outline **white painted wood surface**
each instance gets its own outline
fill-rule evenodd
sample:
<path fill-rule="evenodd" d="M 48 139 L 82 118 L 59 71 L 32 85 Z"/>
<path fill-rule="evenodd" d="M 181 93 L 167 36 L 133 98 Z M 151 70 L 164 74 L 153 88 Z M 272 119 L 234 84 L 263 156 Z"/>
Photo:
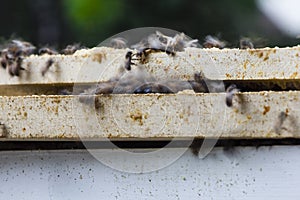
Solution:
<path fill-rule="evenodd" d="M 231 138 L 283 138 L 290 137 L 299 138 L 300 102 L 300 92 L 263 92 L 243 93 L 236 96 L 234 100 L 234 105 L 231 109 L 225 105 L 225 93 L 198 94 L 190 93 L 168 94 L 128 95 L 120 95 L 98 96 L 95 105 L 87 105 L 80 102 L 77 96 L 36 96 L 14 97 L 0 97 L 0 106 L 2 110 L 0 114 L 1 123 L 5 124 L 8 133 L 5 139 L 79 139 L 78 135 L 81 139 L 128 138 L 152 139 L 159 138 L 214 137 Z M 280 122 L 281 113 L 287 116 Z"/>
<path fill-rule="evenodd" d="M 247 50 L 231 49 L 205 49 L 189 48 L 184 52 L 177 52 L 175 57 L 166 55 L 165 53 L 151 53 L 149 59 L 145 66 L 148 72 L 158 79 L 178 79 L 185 80 L 192 79 L 195 72 L 203 71 L 208 78 L 220 80 L 240 80 L 263 79 L 300 79 L 300 46 L 295 47 L 279 48 L 249 49 Z M 55 55 L 31 56 L 25 59 L 22 66 L 25 70 L 21 71 L 21 77 L 10 77 L 3 68 L 0 68 L 0 85 L 31 84 L 40 84 L 49 83 L 53 84 L 84 83 L 106 81 L 117 73 L 118 67 L 123 63 L 127 49 L 120 50 L 103 47 L 98 47 L 93 49 L 77 51 L 74 55 L 67 56 L 63 55 Z M 45 67 L 47 62 L 50 58 L 54 60 L 54 64 L 43 78 L 41 72 Z"/>
<path fill-rule="evenodd" d="M 87 199 L 92 200 L 104 199 L 108 200 L 143 199 L 149 200 L 154 199 L 202 199 L 206 200 L 223 199 L 243 199 L 247 200 L 266 199 L 278 200 L 287 199 L 300 199 L 299 187 L 300 179 L 299 167 L 300 163 L 300 146 L 275 147 L 262 147 L 258 149 L 254 147 L 236 148 L 235 153 L 231 155 L 226 154 L 220 149 L 216 149 L 203 160 L 199 159 L 187 152 L 174 163 L 162 169 L 149 173 L 133 174 L 114 170 L 102 164 L 85 151 L 57 151 L 11 152 L 0 152 L 0 199 L 19 200 L 64 200 L 68 199 L 77 200 Z M 140 169 L 157 161 L 151 159 L 137 166 Z M 125 157 L 123 167 L 131 161 L 130 157 Z M 110 156 L 111 162 L 117 162 L 115 156 Z M 174 153 L 170 150 L 170 156 Z"/>

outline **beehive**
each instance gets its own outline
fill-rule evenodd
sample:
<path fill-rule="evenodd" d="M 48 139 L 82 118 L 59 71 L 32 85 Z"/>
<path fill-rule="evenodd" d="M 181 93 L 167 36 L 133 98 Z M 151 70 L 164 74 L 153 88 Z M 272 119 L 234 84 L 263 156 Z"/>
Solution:
<path fill-rule="evenodd" d="M 256 91 L 242 92 L 236 95 L 234 107 L 226 107 L 225 100 L 225 91 L 220 93 L 195 93 L 191 91 L 185 91 L 174 94 L 121 94 L 97 95 L 98 109 L 79 103 L 77 95 L 58 95 L 58 89 L 78 87 L 85 84 L 92 84 L 109 80 L 117 71 L 127 50 L 119 50 L 103 47 L 77 51 L 74 55 L 48 55 L 38 56 L 32 55 L 24 60 L 22 66 L 25 70 L 21 71 L 20 77 L 11 77 L 1 67 L 0 72 L 0 104 L 1 108 L 0 121 L 6 127 L 6 134 L 2 135 L 2 140 L 32 140 L 69 140 L 113 138 L 115 140 L 145 139 L 149 140 L 177 138 L 241 138 L 299 138 L 299 90 L 285 91 L 286 82 L 296 84 L 300 77 L 299 65 L 300 61 L 300 47 L 251 49 L 246 50 L 232 49 L 205 49 L 189 48 L 182 52 L 177 52 L 174 58 L 163 53 L 153 53 L 144 65 L 145 69 L 159 80 L 170 79 L 190 80 L 196 72 L 202 71 L 210 79 L 228 81 L 262 81 L 277 83 L 282 87 L 282 91 Z M 43 77 L 41 72 L 50 58 L 56 62 Z M 281 114 L 285 112 L 285 116 L 282 120 Z"/>

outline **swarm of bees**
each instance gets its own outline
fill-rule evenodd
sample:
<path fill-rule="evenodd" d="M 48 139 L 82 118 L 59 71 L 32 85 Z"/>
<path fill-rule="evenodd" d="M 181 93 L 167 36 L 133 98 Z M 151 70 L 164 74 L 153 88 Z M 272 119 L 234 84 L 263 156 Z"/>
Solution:
<path fill-rule="evenodd" d="M 14 77 L 15 76 L 20 76 L 20 71 L 22 70 L 26 70 L 22 67 L 22 63 L 24 58 L 34 54 L 42 55 L 46 54 L 50 55 L 54 55 L 58 54 L 58 50 L 57 52 L 54 48 L 47 47 L 43 47 L 38 50 L 35 46 L 28 42 L 20 40 L 11 40 L 11 41 L 4 45 L 3 46 L 5 47 L 0 48 L 0 63 L 2 67 L 2 68 L 6 69 L 9 75 Z M 64 49 L 61 52 L 66 55 L 70 55 L 74 53 L 78 50 L 83 48 L 85 48 L 78 44 L 73 44 L 75 45 L 69 45 Z M 44 68 L 41 73 L 43 77 L 44 76 L 46 72 L 47 72 L 54 62 L 54 60 L 53 59 L 49 59 L 45 64 L 45 68 Z"/>
<path fill-rule="evenodd" d="M 189 39 L 184 33 L 177 34 L 173 37 L 167 36 L 157 31 L 156 33 L 150 35 L 137 44 L 131 46 L 134 51 L 129 51 L 124 55 L 124 60 L 119 68 L 118 73 L 107 82 L 102 82 L 91 88 L 84 91 L 81 95 L 80 101 L 83 102 L 90 103 L 90 97 L 94 95 L 103 94 L 121 94 L 125 93 L 138 94 L 161 93 L 177 93 L 186 90 L 192 90 L 197 93 L 212 92 L 221 92 L 222 90 L 223 83 L 207 79 L 202 72 L 195 72 L 193 80 L 184 81 L 178 80 L 169 80 L 159 81 L 145 70 L 143 66 L 143 62 L 150 53 L 160 52 L 164 52 L 174 57 L 178 51 L 182 51 L 188 47 L 197 47 L 198 40 L 194 39 Z M 226 103 L 227 106 L 231 108 L 234 95 L 239 91 L 235 85 L 231 85 L 227 88 Z M 126 39 L 114 38 L 111 43 L 121 47 L 125 43 Z M 218 47 L 224 47 L 225 43 L 219 42 Z M 214 41 L 214 47 L 216 47 L 216 41 Z M 134 69 L 131 68 L 134 64 Z M 210 91 L 208 88 L 209 85 Z"/>
<path fill-rule="evenodd" d="M 202 72 L 195 72 L 193 80 L 184 81 L 176 80 L 157 81 L 153 76 L 146 71 L 143 65 L 149 54 L 157 52 L 164 52 L 171 56 L 175 56 L 177 52 L 182 51 L 186 48 L 191 47 L 200 47 L 197 39 L 191 39 L 183 33 L 176 34 L 174 37 L 168 36 L 158 31 L 143 39 L 138 43 L 131 46 L 131 50 L 124 55 L 124 60 L 119 68 L 119 72 L 108 81 L 97 84 L 97 86 L 89 89 L 81 93 L 84 95 L 107 94 L 116 93 L 136 93 L 140 94 L 155 93 L 176 93 L 185 90 L 192 90 L 195 92 L 209 92 L 207 83 L 210 83 L 211 92 L 216 92 L 223 91 L 218 88 L 220 85 L 218 82 L 207 79 Z M 44 55 L 55 55 L 59 54 L 72 55 L 78 50 L 85 48 L 79 44 L 68 45 L 63 50 L 59 51 L 51 47 L 43 47 L 37 50 L 35 46 L 28 42 L 20 40 L 12 40 L 0 49 L 0 65 L 12 76 L 20 76 L 20 71 L 25 70 L 22 66 L 22 62 L 25 57 L 33 54 Z M 208 35 L 203 44 L 203 48 L 225 48 L 226 42 L 222 41 L 216 37 Z M 117 36 L 110 41 L 110 46 L 119 49 L 123 49 L 128 47 L 128 43 L 126 39 Z M 227 87 L 226 104 L 228 107 L 232 107 L 232 100 L 235 94 L 239 91 L 234 84 Z M 44 67 L 41 71 L 41 75 L 44 77 L 51 67 L 56 62 L 54 58 L 49 58 L 46 62 Z M 254 46 L 249 38 L 242 38 L 240 41 L 240 49 L 254 48 Z M 69 92 L 65 92 L 62 94 L 69 94 Z M 133 71 L 132 66 L 135 66 Z"/>
<path fill-rule="evenodd" d="M 165 52 L 170 55 L 174 56 L 176 51 L 183 51 L 187 47 L 196 47 L 197 40 L 191 40 L 184 34 L 177 34 L 173 37 L 166 36 L 157 31 L 156 33 L 150 35 L 137 44 L 130 46 L 137 52 L 128 51 L 125 56 L 124 62 L 119 68 L 119 73 L 106 82 L 99 83 L 96 87 L 86 90 L 82 95 L 108 94 L 113 93 L 145 93 L 176 93 L 180 91 L 191 89 L 197 92 L 203 92 L 207 91 L 203 83 L 204 81 L 199 79 L 200 74 L 195 74 L 195 80 L 187 81 L 158 81 L 146 71 L 142 64 L 143 60 L 145 60 L 150 53 L 155 52 Z M 119 38 L 113 39 L 112 43 L 116 44 L 117 40 L 122 45 L 124 40 Z M 132 69 L 132 65 L 137 65 L 133 71 Z M 134 63 L 133 60 L 137 60 L 141 63 Z"/>
<path fill-rule="evenodd" d="M 22 68 L 22 62 L 24 58 L 25 57 L 30 55 L 34 52 L 36 48 L 31 44 L 27 42 L 16 40 L 12 40 L 11 42 L 7 44 L 7 47 L 1 50 L 1 65 L 4 69 L 8 69 L 8 73 L 12 76 L 19 76 L 20 72 L 20 70 L 24 70 L 24 68 Z"/>

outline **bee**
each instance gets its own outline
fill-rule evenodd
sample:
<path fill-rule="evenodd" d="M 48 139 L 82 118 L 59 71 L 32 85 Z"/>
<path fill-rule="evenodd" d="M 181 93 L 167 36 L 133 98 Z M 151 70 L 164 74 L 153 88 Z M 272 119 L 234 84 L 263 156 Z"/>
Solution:
<path fill-rule="evenodd" d="M 110 43 L 110 47 L 112 47 L 116 49 L 123 49 L 127 48 L 127 40 L 123 39 L 125 38 L 120 37 L 116 37 L 116 38 L 111 39 Z"/>
<path fill-rule="evenodd" d="M 288 117 L 287 113 L 282 111 L 278 116 L 278 118 L 275 125 L 274 130 L 275 128 L 275 133 L 280 134 L 281 130 L 286 130 L 286 128 L 282 127 L 282 126 L 284 122 L 287 118 Z"/>
<path fill-rule="evenodd" d="M 172 47 L 173 45 L 171 41 L 173 40 L 171 37 L 163 35 L 163 34 L 157 31 L 155 34 L 151 34 L 146 38 L 145 38 L 138 43 L 134 45 L 133 45 L 130 47 L 137 50 L 137 57 L 139 57 L 141 62 L 144 62 L 150 53 L 157 52 L 165 52 L 169 55 L 175 56 L 175 53 Z"/>
<path fill-rule="evenodd" d="M 8 73 L 12 76 L 19 76 L 20 74 L 20 70 L 24 70 L 24 68 L 22 68 L 22 62 L 24 58 L 21 54 L 22 53 L 21 51 L 13 52 L 8 51 L 6 55 L 6 63 L 5 65 L 8 69 Z"/>
<path fill-rule="evenodd" d="M 22 68 L 22 62 L 24 58 L 25 57 L 30 55 L 34 53 L 35 48 L 31 43 L 23 41 L 17 40 L 12 40 L 12 41 L 8 43 L 6 48 L 1 51 L 1 64 L 4 69 L 8 68 L 8 73 L 12 76 L 19 76 L 20 74 L 20 70 L 24 70 L 24 68 Z"/>
<path fill-rule="evenodd" d="M 168 55 L 175 56 L 175 52 L 167 50 L 154 48 L 146 48 L 142 49 L 135 54 L 137 56 L 138 60 L 140 60 L 141 63 L 145 63 L 145 62 L 150 54 L 152 53 L 159 52 L 164 52 Z"/>
<path fill-rule="evenodd" d="M 138 67 L 133 71 L 127 71 L 127 73 L 120 74 L 118 77 L 114 77 L 110 79 L 110 80 L 106 82 L 100 83 L 95 87 L 89 89 L 82 93 L 84 95 L 107 94 L 115 93 L 116 94 L 133 93 L 137 94 L 160 93 L 177 93 L 184 90 L 192 90 L 195 92 L 209 92 L 206 85 L 204 76 L 200 73 L 195 73 L 194 80 L 184 81 L 174 80 L 160 81 L 156 81 L 154 77 L 153 77 L 148 73 L 142 67 Z"/>
<path fill-rule="evenodd" d="M 28 56 L 34 53 L 36 49 L 37 48 L 30 43 L 25 41 L 17 40 L 12 40 L 10 44 L 8 46 L 9 51 L 17 53 L 17 52 L 21 52 L 20 55 L 24 56 Z"/>
<path fill-rule="evenodd" d="M 72 95 L 72 92 L 67 89 L 61 89 L 63 90 L 59 90 L 58 93 L 60 95 Z"/>
<path fill-rule="evenodd" d="M 54 49 L 46 47 L 42 47 L 44 48 L 40 48 L 38 52 L 39 55 L 47 54 L 50 55 L 55 55 L 59 53 Z"/>
<path fill-rule="evenodd" d="M 141 50 L 144 50 L 151 49 L 155 51 L 163 51 L 167 53 L 167 54 L 171 54 L 172 51 L 174 54 L 174 47 L 173 49 L 174 44 L 174 40 L 172 37 L 166 36 L 161 33 L 157 31 L 155 34 L 152 34 L 148 36 L 147 41 L 147 46 Z"/>
<path fill-rule="evenodd" d="M 192 81 L 188 81 L 191 86 L 196 93 L 204 93 L 208 92 L 208 88 L 206 82 L 207 82 L 207 78 L 204 76 L 202 72 L 196 72 L 194 75 L 194 80 Z"/>
<path fill-rule="evenodd" d="M 163 84 L 157 83 L 153 82 L 155 83 L 146 83 L 140 86 L 134 90 L 134 93 L 136 94 L 140 94 L 157 93 L 174 93 L 171 88 L 170 88 L 167 86 Z"/>
<path fill-rule="evenodd" d="M 8 64 L 8 71 L 11 76 L 19 76 L 20 74 L 20 70 L 26 70 L 22 67 L 20 66 L 22 66 L 22 62 L 23 58 L 18 57 L 16 61 L 9 61 Z"/>
<path fill-rule="evenodd" d="M 110 81 L 106 82 L 99 84 L 98 85 L 93 93 L 96 94 L 112 94 L 114 91 L 114 89 L 117 84 L 117 82 L 115 81 Z"/>
<path fill-rule="evenodd" d="M 7 129 L 5 125 L 5 124 L 0 123 L 0 137 L 2 137 L 2 138 L 7 136 L 8 132 L 7 133 Z"/>
<path fill-rule="evenodd" d="M 204 47 L 207 48 L 212 48 L 214 47 L 222 49 L 223 48 L 226 46 L 226 42 L 224 41 L 219 40 L 218 38 L 210 35 L 209 35 L 205 37 L 205 42 L 203 44 Z"/>
<path fill-rule="evenodd" d="M 66 48 L 61 51 L 61 53 L 67 55 L 71 55 L 73 54 L 78 50 L 86 48 L 84 47 L 79 44 L 74 44 L 72 45 L 67 45 Z"/>
<path fill-rule="evenodd" d="M 179 34 L 177 34 L 173 37 L 167 36 L 158 31 L 157 30 L 155 34 L 150 34 L 147 38 L 143 39 L 140 43 L 131 46 L 132 48 L 137 50 L 138 52 L 138 56 L 142 56 L 147 57 L 148 54 L 152 52 L 165 52 L 169 55 L 170 55 L 174 56 L 176 51 L 184 51 L 185 48 L 190 47 L 197 47 L 198 45 L 198 41 L 197 39 L 191 40 L 183 33 Z"/>
<path fill-rule="evenodd" d="M 240 92 L 240 91 L 235 84 L 231 84 L 226 90 L 226 104 L 228 107 L 232 107 L 233 102 L 233 98 L 236 93 L 239 92 Z"/>
<path fill-rule="evenodd" d="M 97 85 L 90 88 L 79 94 L 79 102 L 89 105 L 93 105 L 93 103 L 96 104 L 96 100 L 94 97 L 94 95 L 103 94 L 111 94 L 113 93 L 117 83 L 119 83 L 116 81 L 106 81 L 108 82 L 104 82 L 97 84 Z"/>
<path fill-rule="evenodd" d="M 169 49 L 169 51 L 184 51 L 184 48 L 191 47 L 197 47 L 198 45 L 198 40 L 196 39 L 190 39 L 183 33 L 177 34 L 173 37 L 167 36 L 158 31 L 156 31 L 156 35 L 163 45 L 161 46 L 164 46 L 166 50 Z"/>
<path fill-rule="evenodd" d="M 54 63 L 54 61 L 51 57 L 50 59 L 47 60 L 49 61 L 47 61 L 45 66 L 42 70 L 41 73 L 43 77 Z"/>
<path fill-rule="evenodd" d="M 274 129 L 275 133 L 280 135 L 282 131 L 286 131 L 290 133 L 298 133 L 299 127 L 297 121 L 297 120 L 294 115 L 289 115 L 288 110 L 287 108 L 285 112 L 280 112 L 275 122 L 275 124 Z"/>
<path fill-rule="evenodd" d="M 136 64 L 136 66 L 133 70 L 129 71 L 126 71 L 120 76 L 119 77 L 116 82 L 117 82 L 114 88 L 113 94 L 114 93 L 118 93 L 116 94 L 125 93 L 134 93 L 135 89 L 147 83 L 151 83 L 156 82 L 155 78 L 150 74 L 147 71 L 142 65 L 138 64 Z"/>
<path fill-rule="evenodd" d="M 194 80 L 184 81 L 175 80 L 171 80 L 155 82 L 148 82 L 142 85 L 135 89 L 134 93 L 142 94 L 153 93 L 177 93 L 181 91 L 188 90 L 192 90 L 197 93 L 208 92 L 208 90 L 205 82 L 201 74 L 202 73 L 195 73 L 194 76 Z"/>
<path fill-rule="evenodd" d="M 126 72 L 131 71 L 131 65 L 137 65 L 131 61 L 135 59 L 131 57 L 133 57 L 133 53 L 130 51 L 128 51 L 125 55 L 125 61 L 119 66 L 118 71 L 116 75 L 109 79 L 109 81 L 119 81 L 120 79 Z"/>
<path fill-rule="evenodd" d="M 254 47 L 254 46 L 250 38 L 241 38 L 239 43 L 240 49 L 253 49 Z"/>
<path fill-rule="evenodd" d="M 194 156 L 198 157 L 200 152 L 200 149 L 203 143 L 203 140 L 200 140 L 194 139 L 192 143 L 189 147 L 191 151 Z"/>
<path fill-rule="evenodd" d="M 155 79 L 145 70 L 143 66 L 137 64 L 134 70 L 128 70 L 124 67 L 123 63 L 119 68 L 120 68 L 117 74 L 111 78 L 110 77 L 110 81 L 102 82 L 93 87 L 86 90 L 82 93 L 81 94 L 82 96 L 80 101 L 84 102 L 86 98 L 89 100 L 89 96 L 93 95 L 104 94 L 123 94 L 134 93 L 135 91 L 138 87 L 147 83 L 151 83 L 155 82 Z M 128 60 L 124 63 L 128 63 Z M 129 53 L 127 56 L 131 55 Z"/>
<path fill-rule="evenodd" d="M 181 34 L 177 34 L 172 38 L 168 41 L 167 46 L 171 48 L 174 51 L 184 51 L 185 48 L 190 47 L 198 47 L 198 40 L 196 39 L 190 39 L 183 33 L 179 33 Z"/>

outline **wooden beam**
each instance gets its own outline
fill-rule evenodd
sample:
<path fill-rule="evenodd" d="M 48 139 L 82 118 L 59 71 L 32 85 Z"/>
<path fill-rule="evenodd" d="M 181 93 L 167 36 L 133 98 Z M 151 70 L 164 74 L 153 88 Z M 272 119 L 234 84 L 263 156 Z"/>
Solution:
<path fill-rule="evenodd" d="M 242 93 L 235 95 L 232 109 L 225 106 L 225 93 L 217 93 L 195 94 L 188 92 L 184 92 L 176 94 L 120 95 L 102 95 L 95 97 L 92 104 L 81 103 L 78 96 L 46 96 L 0 97 L 0 104 L 2 112 L 0 114 L 0 122 L 5 125 L 7 132 L 5 139 L 97 139 L 110 138 L 120 140 L 128 138 L 145 139 L 163 139 L 200 137 L 245 139 L 246 138 L 299 138 L 300 100 L 300 92 L 294 91 L 292 92 L 264 92 Z"/>
<path fill-rule="evenodd" d="M 144 65 L 148 72 L 152 74 L 157 80 L 174 79 L 187 80 L 192 79 L 195 72 L 203 71 L 208 78 L 219 80 L 251 80 L 296 79 L 300 79 L 300 72 L 299 68 L 300 62 L 300 46 L 295 47 L 279 48 L 249 49 L 247 50 L 231 49 L 207 49 L 189 48 L 182 52 L 177 52 L 175 56 L 170 56 L 164 53 L 156 53 L 150 54 L 149 59 Z M 22 67 L 26 70 L 21 71 L 21 77 L 11 77 L 2 67 L 0 70 L 0 86 L 26 84 L 24 85 L 33 84 L 37 85 L 44 84 L 54 84 L 59 85 L 64 84 L 83 83 L 93 83 L 101 81 L 106 81 L 116 74 L 119 66 L 124 62 L 125 55 L 128 49 L 119 50 L 103 47 L 98 47 L 93 49 L 77 51 L 74 55 L 48 55 L 38 56 L 34 55 L 24 59 Z M 49 59 L 53 59 L 54 63 L 47 73 L 43 77 L 41 72 L 45 68 L 46 64 Z"/>

